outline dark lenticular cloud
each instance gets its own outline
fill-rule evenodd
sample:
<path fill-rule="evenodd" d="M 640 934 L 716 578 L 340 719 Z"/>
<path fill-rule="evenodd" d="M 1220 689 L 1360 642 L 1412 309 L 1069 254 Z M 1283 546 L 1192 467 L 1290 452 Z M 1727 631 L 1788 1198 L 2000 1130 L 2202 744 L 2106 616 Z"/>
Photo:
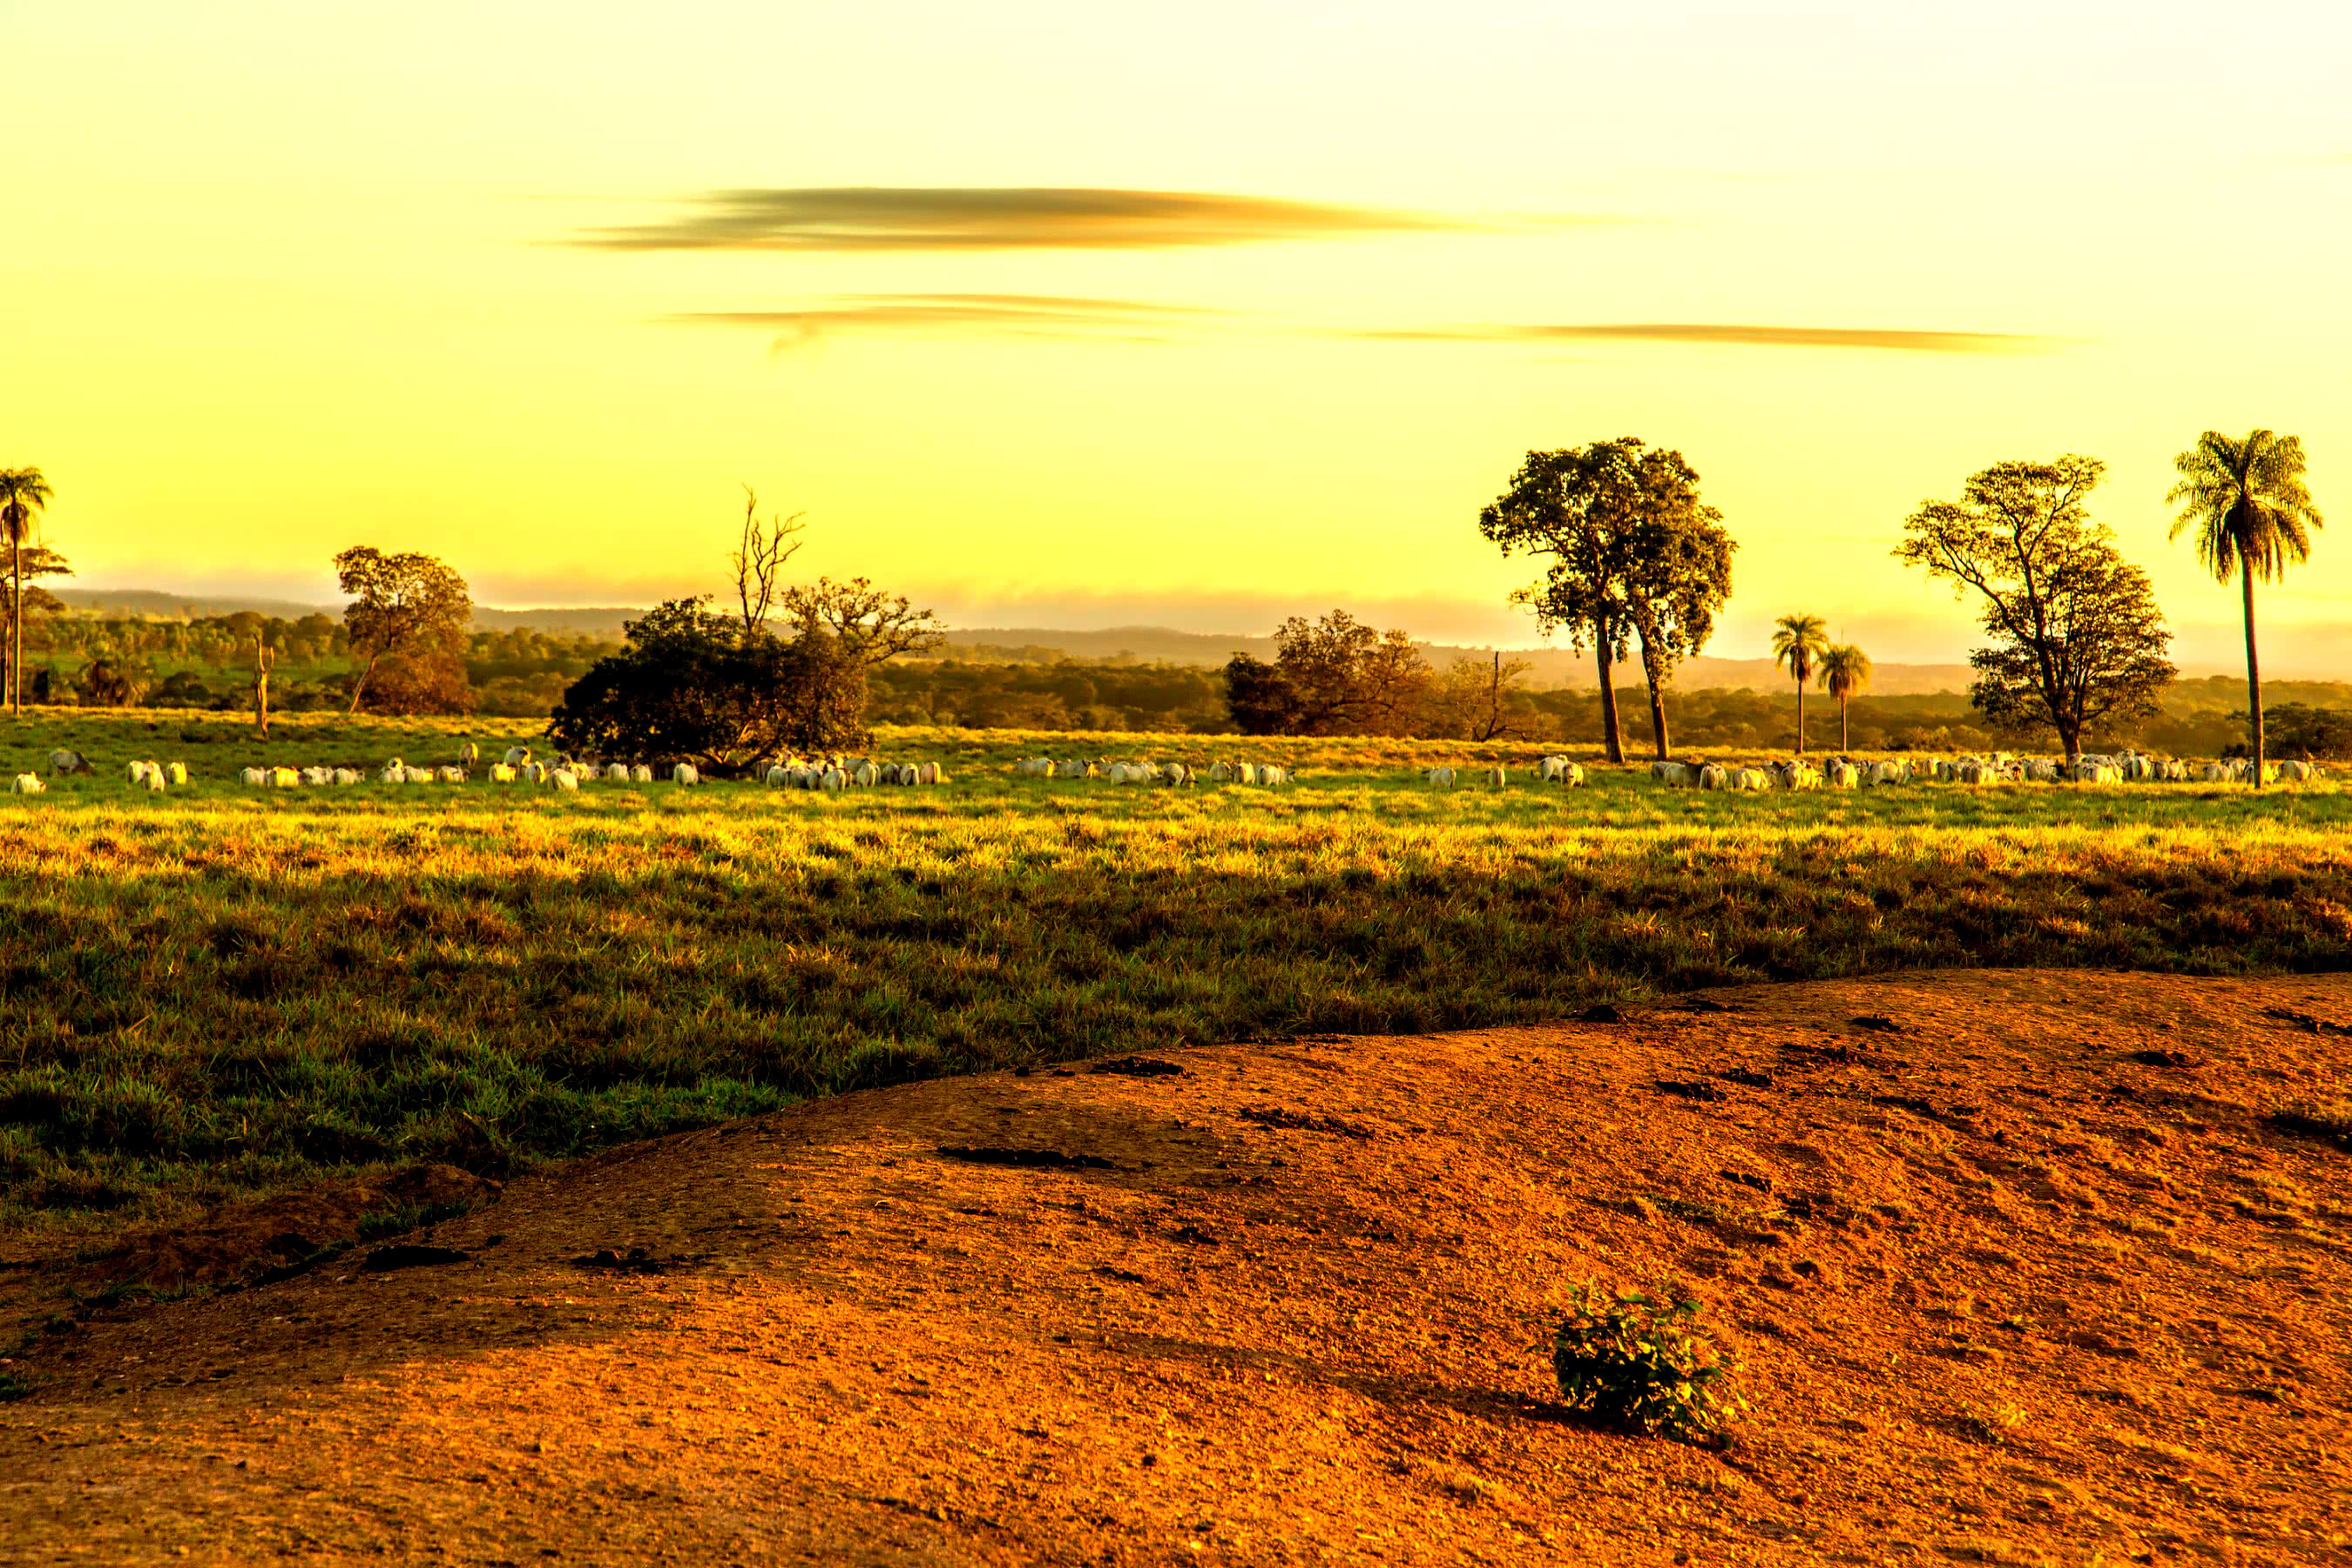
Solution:
<path fill-rule="evenodd" d="M 918 250 L 1041 248 L 1133 248 L 1220 245 L 1377 233 L 1476 229 L 1477 224 L 1430 215 L 1276 198 L 1212 193 L 1055 187 L 822 187 L 716 191 L 690 199 L 676 216 L 652 224 L 591 229 L 568 242 L 583 247 L 618 250 Z"/>
<path fill-rule="evenodd" d="M 857 294 L 835 296 L 822 304 L 796 310 L 681 313 L 666 318 L 670 322 L 759 327 L 776 332 L 778 347 L 813 341 L 833 331 L 957 334 L 1000 332 L 1050 335 L 1097 335 L 1105 332 L 1153 336 L 1173 327 L 1223 314 L 1204 308 L 1109 299 L 1003 293 L 945 293 L 938 294 Z"/>
<path fill-rule="evenodd" d="M 1584 340 L 1612 340 L 1734 344 L 1759 346 L 1853 348 L 1944 353 L 1980 353 L 2019 352 L 2050 346 L 2055 340 L 2032 335 L 1931 331 L 1779 326 L 1727 323 L 1649 322 L 1645 323 L 1512 324 L 1365 331 L 1349 335 L 1384 341 L 1538 342 Z"/>

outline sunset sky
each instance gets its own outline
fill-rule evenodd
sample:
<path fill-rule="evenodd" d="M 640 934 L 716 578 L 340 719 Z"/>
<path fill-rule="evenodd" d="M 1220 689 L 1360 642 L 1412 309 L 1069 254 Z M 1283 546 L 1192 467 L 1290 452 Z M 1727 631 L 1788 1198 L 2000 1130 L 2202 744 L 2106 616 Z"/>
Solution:
<path fill-rule="evenodd" d="M 1967 607 L 1890 555 L 1906 513 L 1994 460 L 2084 451 L 2110 465 L 2095 509 L 2153 577 L 2190 667 L 2238 658 L 2235 599 L 2165 538 L 2171 458 L 2208 427 L 2300 433 L 2328 529 L 2308 566 L 2262 597 L 2273 669 L 2352 674 L 2352 132 L 2341 80 L 2352 24 L 2317 4 L 74 4 L 10 9 L 8 239 L 0 248 L 0 466 L 39 465 L 58 490 L 47 535 L 93 585 L 332 598 L 329 555 L 356 542 L 445 554 L 491 605 L 635 603 L 719 585 L 745 484 L 813 524 L 799 567 L 904 588 L 962 625 L 1156 625 L 1242 632 L 1339 604 L 1434 638 L 1533 640 L 1504 595 L 1536 569 L 1500 558 L 1474 525 L 1527 450 L 1631 434 L 1683 450 L 1739 542 L 1736 595 L 1710 654 L 1758 657 L 1773 616 L 1811 610 L 1885 660 L 1958 661 L 1971 644 Z"/>

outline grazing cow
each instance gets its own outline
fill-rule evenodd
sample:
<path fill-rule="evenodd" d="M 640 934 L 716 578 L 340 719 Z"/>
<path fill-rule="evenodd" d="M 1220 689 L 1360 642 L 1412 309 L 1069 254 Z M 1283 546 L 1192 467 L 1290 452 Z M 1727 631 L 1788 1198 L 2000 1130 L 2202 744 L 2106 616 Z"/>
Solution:
<path fill-rule="evenodd" d="M 1849 790 L 1856 787 L 1860 775 L 1859 769 L 1852 763 L 1843 759 L 1834 759 L 1825 764 L 1822 772 L 1822 782 L 1831 789 Z"/>
<path fill-rule="evenodd" d="M 34 795 L 45 792 L 46 784 L 36 773 L 25 773 L 16 775 L 12 787 L 12 793 L 18 795 Z"/>
<path fill-rule="evenodd" d="M 48 754 L 48 762 L 52 774 L 94 773 L 94 770 L 83 755 L 69 749 L 55 749 Z M 35 778 L 38 782 L 37 774 L 19 775 Z"/>
<path fill-rule="evenodd" d="M 1575 788 L 1584 787 L 1586 781 L 1585 772 L 1580 763 L 1569 760 L 1558 775 L 1559 782 L 1565 787 Z"/>
<path fill-rule="evenodd" d="M 2307 782 L 2315 776 L 2315 771 L 2311 763 L 2302 761 L 2290 761 L 2276 764 L 2277 776 L 2283 780 L 2292 782 Z"/>
<path fill-rule="evenodd" d="M 547 771 L 546 784 L 560 791 L 576 791 L 579 786 L 579 776 L 570 769 L 559 766 Z"/>
<path fill-rule="evenodd" d="M 1730 772 L 1718 764 L 1706 763 L 1698 770 L 1698 788 L 1706 791 L 1721 791 L 1732 787 Z"/>
<path fill-rule="evenodd" d="M 457 762 L 460 766 L 469 769 L 476 765 L 479 759 L 479 746 L 469 740 L 461 742 L 457 750 Z"/>
<path fill-rule="evenodd" d="M 692 786 L 700 784 L 699 773 L 692 763 L 680 763 L 674 765 L 671 774 L 672 783 L 683 786 Z"/>
<path fill-rule="evenodd" d="M 1688 764 L 1680 762 L 1662 760 L 1652 762 L 1650 771 L 1654 780 L 1671 787 L 1690 787 L 1696 784 L 1695 770 Z"/>
<path fill-rule="evenodd" d="M 1730 787 L 1736 791 L 1768 792 L 1772 788 L 1772 777 L 1763 770 L 1753 767 L 1742 767 L 1734 773 Z"/>
<path fill-rule="evenodd" d="M 189 777 L 188 771 L 184 762 L 175 761 L 164 766 L 168 782 L 174 786 L 183 786 L 186 784 Z"/>
<path fill-rule="evenodd" d="M 240 776 L 243 783 L 249 785 L 266 785 L 270 780 L 266 771 L 258 767 L 248 766 L 242 770 Z"/>
<path fill-rule="evenodd" d="M 362 782 L 362 774 L 359 770 L 344 767 L 339 767 L 333 770 L 332 782 L 337 785 L 355 785 Z"/>
<path fill-rule="evenodd" d="M 1433 766 L 1424 771 L 1424 780 L 1434 787 L 1450 789 L 1454 786 L 1456 780 L 1456 770 L 1449 766 Z"/>
<path fill-rule="evenodd" d="M 1493 786 L 1501 787 L 1507 784 L 1507 769 L 1500 764 L 1489 766 L 1482 771 L 1482 782 Z"/>
<path fill-rule="evenodd" d="M 531 752 L 528 747 L 511 746 L 505 752 L 502 760 L 506 765 L 519 768 L 530 761 Z"/>

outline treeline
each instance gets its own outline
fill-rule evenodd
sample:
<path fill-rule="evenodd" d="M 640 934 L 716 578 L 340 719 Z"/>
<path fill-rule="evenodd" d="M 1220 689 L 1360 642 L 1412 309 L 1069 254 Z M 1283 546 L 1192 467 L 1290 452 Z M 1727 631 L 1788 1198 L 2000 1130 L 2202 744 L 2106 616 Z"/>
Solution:
<path fill-rule="evenodd" d="M 35 702 L 97 706 L 133 705 L 234 710 L 249 707 L 255 641 L 277 656 L 271 706 L 281 712 L 347 708 L 359 667 L 344 622 L 321 613 L 291 619 L 240 612 L 197 619 L 112 618 L 62 615 L 27 622 L 27 699 Z M 387 689 L 387 702 L 413 697 L 415 710 L 543 719 L 594 661 L 619 649 L 617 641 L 585 636 L 517 629 L 469 632 L 456 665 L 428 689 Z"/>

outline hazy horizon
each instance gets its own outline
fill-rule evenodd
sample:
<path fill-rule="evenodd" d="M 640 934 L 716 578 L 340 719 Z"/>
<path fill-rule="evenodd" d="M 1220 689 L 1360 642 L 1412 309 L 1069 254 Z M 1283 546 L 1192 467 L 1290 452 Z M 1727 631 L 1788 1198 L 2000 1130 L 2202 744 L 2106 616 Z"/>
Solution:
<path fill-rule="evenodd" d="M 1969 606 L 1891 555 L 1906 515 L 1992 462 L 2084 451 L 2110 465 L 2091 508 L 2153 580 L 2188 666 L 2238 660 L 2237 597 L 2167 536 L 2171 459 L 2208 427 L 2300 434 L 2321 506 L 2344 510 L 2352 413 L 2340 258 L 2352 239 L 2352 132 L 2334 107 L 2336 50 L 2276 47 L 2308 30 L 2307 9 L 2266 0 L 2223 30 L 2191 8 L 1992 1 L 1961 15 L 1834 3 L 1772 12 L 1712 0 L 1596 14 L 1496 0 L 1453 8 L 1204 4 L 1174 29 L 1066 0 L 1001 7 L 687 5 L 654 11 L 427 3 L 390 11 L 115 0 L 17 17 L 20 208 L 39 217 L 0 258 L 11 373 L 0 380 L 0 464 L 40 466 L 58 490 L 46 531 L 89 584 L 218 580 L 311 596 L 333 552 L 356 542 L 445 556 L 490 605 L 634 604 L 721 585 L 746 483 L 812 524 L 796 572 L 870 577 L 964 622 L 1133 621 L 1229 632 L 1337 605 L 1437 638 L 1534 642 L 1506 595 L 1538 572 L 1498 554 L 1474 525 L 1527 452 L 1630 434 L 1684 451 L 1741 549 L 1713 655 L 1740 658 L 1780 614 L 1813 612 L 1883 660 L 1958 661 L 1974 640 Z M 2259 607 L 2274 668 L 2326 668 L 2352 651 L 2352 542 L 2342 521 Z M 2221 211 L 2289 219 L 2294 243 L 2249 246 Z M 775 62 L 792 64 L 788 91 L 755 89 Z"/>

